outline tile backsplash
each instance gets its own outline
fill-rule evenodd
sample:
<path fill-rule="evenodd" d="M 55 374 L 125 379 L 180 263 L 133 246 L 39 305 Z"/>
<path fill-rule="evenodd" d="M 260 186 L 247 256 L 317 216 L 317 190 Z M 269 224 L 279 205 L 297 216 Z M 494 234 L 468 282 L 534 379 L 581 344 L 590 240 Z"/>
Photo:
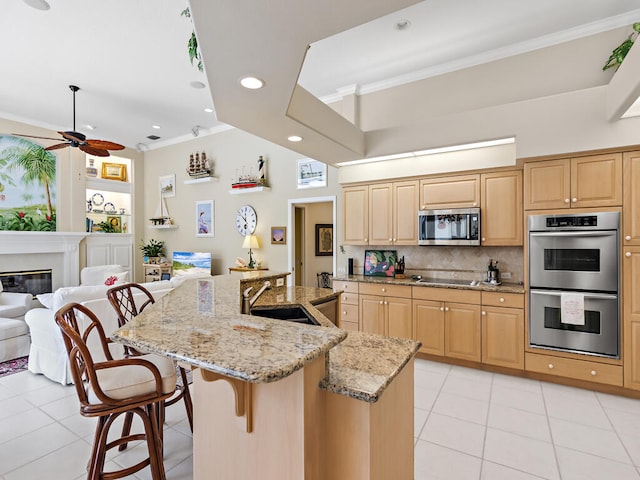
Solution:
<path fill-rule="evenodd" d="M 485 280 L 487 268 L 490 259 L 497 261 L 501 274 L 510 273 L 512 278 L 502 278 L 507 282 L 524 282 L 524 272 L 523 247 L 470 247 L 436 246 L 342 246 L 338 259 L 338 275 L 347 273 L 348 258 L 354 258 L 354 274 L 363 274 L 365 250 L 377 248 L 387 250 L 397 250 L 398 258 L 405 257 L 405 276 L 420 275 L 427 277 L 466 280 Z"/>

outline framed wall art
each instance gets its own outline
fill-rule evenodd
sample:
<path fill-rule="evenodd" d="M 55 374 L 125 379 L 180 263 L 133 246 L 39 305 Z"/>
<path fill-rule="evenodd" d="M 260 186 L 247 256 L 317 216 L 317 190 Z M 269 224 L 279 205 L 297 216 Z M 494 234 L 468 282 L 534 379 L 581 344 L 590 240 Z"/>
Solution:
<path fill-rule="evenodd" d="M 113 230 L 114 233 L 122 233 L 121 217 L 119 216 L 107 216 L 106 223 L 110 225 Z"/>
<path fill-rule="evenodd" d="M 333 256 L 333 224 L 315 224 L 315 256 Z"/>
<path fill-rule="evenodd" d="M 286 244 L 286 227 L 271 227 L 271 244 L 279 244 L 283 245 Z"/>
<path fill-rule="evenodd" d="M 166 198 L 171 197 L 175 197 L 176 193 L 175 192 L 175 173 L 170 175 L 160 176 L 159 179 L 159 184 L 161 196 Z"/>
<path fill-rule="evenodd" d="M 113 180 L 117 180 L 125 182 L 127 181 L 127 166 L 124 164 L 113 163 L 109 163 L 103 162 L 101 175 L 103 179 Z"/>
<path fill-rule="evenodd" d="M 207 201 L 196 201 L 196 237 L 214 237 L 214 200 L 209 200 Z"/>
<path fill-rule="evenodd" d="M 397 250 L 365 250 L 364 267 L 364 276 L 384 276 L 391 277 L 395 276 L 395 265 L 397 261 Z"/>
<path fill-rule="evenodd" d="M 326 187 L 327 183 L 327 167 L 325 163 L 310 159 L 301 159 L 297 161 L 297 188 L 300 189 L 307 188 Z"/>

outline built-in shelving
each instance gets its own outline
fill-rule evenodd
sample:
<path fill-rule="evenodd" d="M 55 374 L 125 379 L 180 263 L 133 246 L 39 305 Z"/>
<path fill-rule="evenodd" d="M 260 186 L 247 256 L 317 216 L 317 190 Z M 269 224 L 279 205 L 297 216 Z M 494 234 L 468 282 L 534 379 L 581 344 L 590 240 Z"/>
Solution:
<path fill-rule="evenodd" d="M 206 177 L 198 178 L 194 179 L 184 180 L 185 185 L 201 183 L 218 182 L 220 178 L 213 176 L 208 176 Z"/>
<path fill-rule="evenodd" d="M 176 229 L 180 227 L 177 225 L 150 225 L 149 228 L 152 229 Z"/>
<path fill-rule="evenodd" d="M 270 191 L 271 189 L 270 187 L 264 186 L 256 186 L 258 187 L 238 188 L 230 190 L 229 191 L 230 194 L 235 195 L 248 193 L 252 193 L 266 191 Z"/>
<path fill-rule="evenodd" d="M 114 192 L 121 193 L 125 193 L 132 194 L 132 184 L 129 182 L 125 182 L 113 180 L 109 180 L 98 178 L 94 178 L 88 177 L 86 181 L 86 188 L 93 190 Z"/>

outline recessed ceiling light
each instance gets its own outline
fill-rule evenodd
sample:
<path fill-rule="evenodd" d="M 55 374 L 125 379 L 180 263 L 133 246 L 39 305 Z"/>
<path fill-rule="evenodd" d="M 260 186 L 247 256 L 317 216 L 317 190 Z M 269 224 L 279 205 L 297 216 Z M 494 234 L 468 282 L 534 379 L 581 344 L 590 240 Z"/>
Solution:
<path fill-rule="evenodd" d="M 212 113 L 213 111 L 213 109 L 211 108 L 206 108 L 203 110 L 207 113 Z"/>
<path fill-rule="evenodd" d="M 191 83 L 190 81 L 190 86 L 197 89 L 201 89 L 205 88 L 205 84 L 203 82 L 197 81 L 192 81 Z"/>
<path fill-rule="evenodd" d="M 407 29 L 411 27 L 411 23 L 408 19 L 404 19 L 399 21 L 394 24 L 394 29 L 402 31 Z"/>
<path fill-rule="evenodd" d="M 298 142 L 302 141 L 303 138 L 300 136 L 296 135 L 292 135 L 288 137 L 288 140 L 291 142 Z"/>
<path fill-rule="evenodd" d="M 162 128 L 158 125 L 152 125 L 152 128 L 155 129 L 159 129 Z"/>
<path fill-rule="evenodd" d="M 95 126 L 87 124 L 88 125 L 85 125 L 86 128 L 90 130 L 95 130 L 96 128 Z"/>
<path fill-rule="evenodd" d="M 50 9 L 50 6 L 48 2 L 44 0 L 23 0 L 25 4 L 35 9 L 41 10 L 45 11 Z"/>
<path fill-rule="evenodd" d="M 263 87 L 264 85 L 264 81 L 256 77 L 254 77 L 248 76 L 250 77 L 245 77 L 240 80 L 240 84 L 244 87 L 248 89 L 259 89 Z"/>

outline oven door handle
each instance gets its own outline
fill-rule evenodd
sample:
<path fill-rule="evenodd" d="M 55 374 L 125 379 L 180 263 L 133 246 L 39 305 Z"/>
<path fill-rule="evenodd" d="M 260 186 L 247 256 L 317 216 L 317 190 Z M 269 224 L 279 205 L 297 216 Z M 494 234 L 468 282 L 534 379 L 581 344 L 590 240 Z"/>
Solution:
<path fill-rule="evenodd" d="M 531 295 L 532 294 L 551 296 L 560 296 L 564 293 L 575 294 L 582 294 L 586 298 L 600 299 L 609 300 L 615 300 L 619 297 L 615 294 L 593 293 L 582 292 L 572 291 L 559 291 L 539 290 L 534 289 L 530 290 Z"/>
<path fill-rule="evenodd" d="M 613 236 L 617 235 L 615 231 L 564 231 L 560 232 L 529 232 L 530 237 L 604 237 Z"/>

